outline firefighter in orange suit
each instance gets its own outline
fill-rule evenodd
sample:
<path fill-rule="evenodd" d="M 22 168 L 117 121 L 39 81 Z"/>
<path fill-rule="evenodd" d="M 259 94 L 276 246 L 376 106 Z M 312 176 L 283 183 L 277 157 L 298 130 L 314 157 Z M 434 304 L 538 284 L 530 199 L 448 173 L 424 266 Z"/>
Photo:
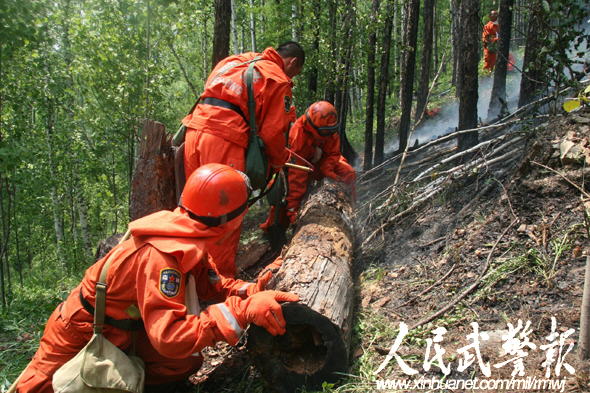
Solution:
<path fill-rule="evenodd" d="M 356 179 L 356 172 L 341 154 L 340 149 L 340 136 L 338 132 L 339 127 L 337 111 L 332 104 L 326 101 L 319 101 L 311 105 L 302 116 L 297 119 L 289 133 L 289 147 L 293 151 L 292 160 L 294 164 L 307 166 L 311 163 L 314 167 L 314 171 L 310 173 L 302 170 L 289 168 L 287 179 L 286 213 L 289 223 L 293 223 L 296 219 L 301 202 L 307 191 L 309 183 L 313 180 L 320 180 L 326 176 L 353 186 Z M 276 219 L 280 220 L 281 213 L 275 218 L 276 208 L 272 208 L 267 221 L 260 227 L 265 230 L 271 227 Z"/>
<path fill-rule="evenodd" d="M 484 70 L 491 72 L 494 69 L 497 57 L 497 43 L 499 38 L 498 35 L 499 27 L 497 21 L 498 15 L 497 11 L 493 10 L 489 14 L 489 22 L 484 26 L 482 34 L 482 40 L 484 51 Z"/>
<path fill-rule="evenodd" d="M 114 258 L 108 272 L 107 280 L 105 337 L 124 351 L 132 346 L 132 330 L 138 332 L 136 342 L 137 353 L 146 363 L 146 392 L 171 392 L 186 384 L 186 378 L 200 368 L 202 361 L 200 350 L 221 340 L 235 346 L 242 332 L 251 322 L 263 327 L 274 335 L 284 334 L 286 325 L 278 301 L 298 301 L 297 295 L 288 293 L 262 290 L 271 275 L 263 275 L 256 284 L 225 278 L 217 273 L 207 251 L 212 244 L 223 244 L 228 241 L 228 236 L 240 227 L 250 192 L 247 177 L 242 173 L 220 163 L 201 166 L 188 180 L 176 211 L 160 211 L 130 223 L 131 238 L 119 245 L 87 270 L 81 283 L 51 315 L 47 324 L 37 352 L 17 385 L 17 393 L 52 393 L 52 374 L 82 349 L 92 336 L 96 281 L 107 258 Z M 200 310 L 199 300 L 216 301 L 223 301 Z"/>
<path fill-rule="evenodd" d="M 305 58 L 304 51 L 298 43 L 290 41 L 280 45 L 277 49 L 267 48 L 261 53 L 251 52 L 227 57 L 217 64 L 206 81 L 205 88 L 193 112 L 184 118 L 182 122 L 186 127 L 184 164 L 187 177 L 200 166 L 209 163 L 222 163 L 244 172 L 249 128 L 248 94 L 244 74 L 251 60 L 260 57 L 255 63 L 253 86 L 256 105 L 256 121 L 258 128 L 258 134 L 264 144 L 264 150 L 269 166 L 268 171 L 280 169 L 288 159 L 288 153 L 286 149 L 286 132 L 295 115 L 292 105 L 292 78 L 301 72 Z M 228 276 L 235 276 L 235 264 L 234 260 L 241 231 L 237 231 L 230 242 L 222 249 L 212 249 L 219 271 Z"/>

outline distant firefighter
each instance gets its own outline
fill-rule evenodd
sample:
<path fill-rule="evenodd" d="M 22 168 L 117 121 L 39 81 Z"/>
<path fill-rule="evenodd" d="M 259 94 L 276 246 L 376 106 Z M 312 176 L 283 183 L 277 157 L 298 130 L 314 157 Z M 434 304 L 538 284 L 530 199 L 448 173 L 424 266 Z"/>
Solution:
<path fill-rule="evenodd" d="M 498 46 L 498 33 L 499 27 L 497 22 L 498 14 L 496 10 L 492 10 L 489 14 L 490 21 L 484 26 L 482 34 L 482 40 L 484 51 L 484 64 L 483 69 L 487 71 L 492 72 L 496 63 Z"/>

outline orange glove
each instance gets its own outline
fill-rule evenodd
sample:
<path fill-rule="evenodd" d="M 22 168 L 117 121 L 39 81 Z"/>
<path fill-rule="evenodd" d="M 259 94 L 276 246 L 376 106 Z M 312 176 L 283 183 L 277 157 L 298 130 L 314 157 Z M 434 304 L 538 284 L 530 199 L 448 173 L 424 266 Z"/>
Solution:
<path fill-rule="evenodd" d="M 285 334 L 286 330 L 286 322 L 283 316 L 281 306 L 278 302 L 290 301 L 291 302 L 298 301 L 299 297 L 295 294 L 286 292 L 274 291 L 262 291 L 244 300 L 237 297 L 231 297 L 226 300 L 226 304 L 236 318 L 239 325 L 244 329 L 248 324 L 253 323 L 264 328 L 273 336 Z"/>

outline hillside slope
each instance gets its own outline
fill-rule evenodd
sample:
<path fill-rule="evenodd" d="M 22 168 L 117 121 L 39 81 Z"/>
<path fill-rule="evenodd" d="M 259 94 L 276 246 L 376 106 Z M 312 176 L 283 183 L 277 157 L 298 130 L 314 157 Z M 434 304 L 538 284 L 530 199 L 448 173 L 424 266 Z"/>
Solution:
<path fill-rule="evenodd" d="M 554 117 L 482 137 L 493 141 L 467 160 L 442 165 L 426 173 L 421 183 L 411 181 L 435 163 L 418 155 L 406 164 L 400 185 L 393 188 L 389 186 L 397 170 L 397 164 L 384 169 L 381 173 L 361 179 L 359 218 L 360 238 L 369 239 L 361 245 L 358 268 L 360 289 L 357 359 L 357 373 L 362 376 L 360 383 L 351 382 L 347 388 L 359 391 L 376 388 L 375 380 L 407 378 L 394 359 L 376 377 L 372 372 L 384 361 L 397 336 L 400 323 L 418 327 L 407 335 L 396 352 L 417 372 L 411 379 L 445 378 L 450 381 L 484 377 L 474 347 L 466 351 L 459 349 L 471 343 L 467 338 L 477 322 L 479 331 L 489 333 L 490 339 L 479 335 L 483 367 L 489 362 L 492 379 L 510 378 L 516 366 L 516 378 L 564 379 L 568 391 L 587 391 L 587 381 L 572 345 L 577 341 L 585 261 L 589 253 L 590 223 L 587 206 L 590 190 L 585 179 L 590 161 L 590 110 L 575 115 Z M 435 326 L 447 329 L 438 345 L 444 350 L 443 364 L 451 362 L 447 377 L 436 364 L 427 373 L 422 365 L 426 354 L 434 355 L 435 342 L 428 352 L 427 339 L 432 339 Z M 419 153 L 432 157 L 453 154 L 453 142 Z M 508 354 L 503 350 L 510 322 L 517 338 Z M 468 351 L 475 356 L 473 365 L 460 372 L 459 362 Z M 439 317 L 429 318 L 446 306 L 448 310 Z M 551 338 L 553 316 L 557 335 Z M 567 154 L 560 160 L 560 144 Z M 541 346 L 559 342 L 554 348 Z M 530 391 L 547 391 L 547 387 L 535 389 Z M 514 386 L 508 391 L 521 391 Z M 481 164 L 469 168 L 477 160 Z"/>

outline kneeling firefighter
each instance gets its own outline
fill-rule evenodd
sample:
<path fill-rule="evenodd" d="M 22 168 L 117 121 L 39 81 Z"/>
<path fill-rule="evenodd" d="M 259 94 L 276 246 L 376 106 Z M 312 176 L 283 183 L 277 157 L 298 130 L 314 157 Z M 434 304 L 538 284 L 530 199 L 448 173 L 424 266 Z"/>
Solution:
<path fill-rule="evenodd" d="M 240 226 L 244 217 L 250 190 L 248 179 L 243 173 L 221 164 L 207 164 L 197 169 L 188 179 L 177 209 L 173 211 L 160 211 L 132 222 L 129 226 L 131 237 L 117 246 L 87 270 L 82 281 L 56 309 L 49 318 L 38 350 L 16 384 L 16 391 L 22 393 L 53 393 L 52 378 L 64 369 L 63 365 L 68 362 L 96 337 L 97 325 L 93 326 L 93 314 L 104 313 L 104 325 L 98 322 L 100 335 L 125 353 L 135 352 L 145 365 L 145 392 L 173 392 L 186 383 L 186 379 L 200 368 L 202 361 L 200 350 L 219 341 L 235 345 L 244 329 L 252 322 L 263 327 L 273 335 L 284 335 L 286 325 L 279 302 L 299 300 L 295 294 L 263 290 L 272 273 L 261 275 L 256 284 L 219 276 L 208 252 L 208 247 L 223 245 Z M 199 301 L 220 302 L 201 310 Z M 143 391 L 143 375 L 140 388 L 131 391 Z"/>
<path fill-rule="evenodd" d="M 291 151 L 291 164 L 315 168 L 311 172 L 287 167 L 287 190 L 284 204 L 272 206 L 266 222 L 260 225 L 261 229 L 269 231 L 284 229 L 296 221 L 300 205 L 312 181 L 328 177 L 350 185 L 354 195 L 354 184 L 356 180 L 356 173 L 354 169 L 341 154 L 338 115 L 334 106 L 326 101 L 319 101 L 312 104 L 306 111 L 304 115 L 300 116 L 291 128 L 289 134 L 288 144 Z"/>

